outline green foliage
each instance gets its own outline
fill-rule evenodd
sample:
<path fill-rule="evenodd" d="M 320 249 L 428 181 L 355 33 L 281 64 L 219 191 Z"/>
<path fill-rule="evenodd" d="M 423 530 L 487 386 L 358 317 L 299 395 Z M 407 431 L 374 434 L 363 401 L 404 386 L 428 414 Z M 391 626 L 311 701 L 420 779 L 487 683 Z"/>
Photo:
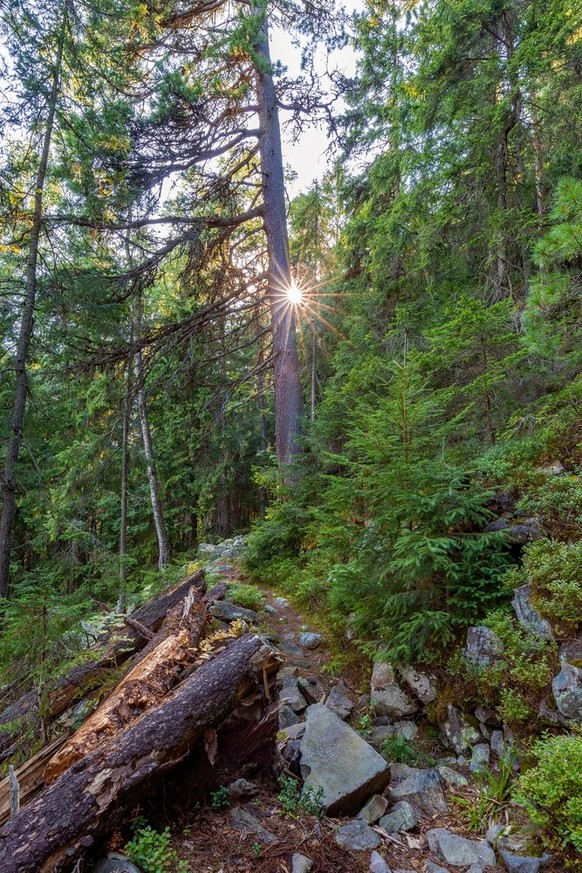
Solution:
<path fill-rule="evenodd" d="M 257 611 L 263 607 L 264 603 L 264 598 L 260 590 L 256 585 L 238 583 L 229 586 L 228 593 L 228 599 L 234 603 L 239 605 L 245 608 Z"/>
<path fill-rule="evenodd" d="M 210 793 L 211 806 L 215 810 L 219 810 L 229 806 L 230 802 L 228 791 L 225 786 L 220 786 L 214 791 Z"/>
<path fill-rule="evenodd" d="M 567 866 L 576 866 L 573 856 L 582 852 L 582 787 L 580 776 L 582 769 L 582 737 L 578 732 L 572 735 L 546 736 L 535 744 L 533 750 L 535 764 L 521 775 L 515 799 L 527 809 L 532 821 L 543 829 L 543 839 L 548 848 L 564 851 L 569 859 Z"/>
<path fill-rule="evenodd" d="M 397 734 L 384 740 L 379 751 L 386 760 L 392 763 L 403 763 L 415 767 L 434 767 L 436 763 L 436 759 L 421 749 L 416 747 L 400 734 Z"/>
<path fill-rule="evenodd" d="M 161 832 L 157 831 L 148 824 L 142 822 L 137 825 L 134 837 L 124 847 L 131 862 L 137 865 L 146 873 L 165 873 L 176 868 L 177 857 L 176 851 L 170 848 L 171 834 L 168 826 Z M 186 873 L 187 868 L 185 862 L 179 862 L 177 869 L 181 873 Z"/>
<path fill-rule="evenodd" d="M 281 775 L 278 780 L 281 790 L 278 796 L 278 800 L 281 805 L 281 813 L 284 817 L 291 818 L 297 818 L 301 811 L 313 816 L 320 817 L 324 814 L 322 804 L 323 792 L 322 788 L 316 790 L 305 785 L 302 790 L 297 780 L 291 777 Z"/>

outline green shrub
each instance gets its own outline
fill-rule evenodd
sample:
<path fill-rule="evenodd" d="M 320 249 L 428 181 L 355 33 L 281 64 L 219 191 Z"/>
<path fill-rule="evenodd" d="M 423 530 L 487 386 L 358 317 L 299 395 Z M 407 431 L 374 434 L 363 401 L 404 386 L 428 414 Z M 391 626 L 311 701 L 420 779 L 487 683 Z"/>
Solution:
<path fill-rule="evenodd" d="M 245 608 L 257 611 L 263 607 L 264 603 L 264 598 L 257 586 L 250 584 L 240 584 L 229 585 L 228 594 L 228 598 L 232 602 Z"/>
<path fill-rule="evenodd" d="M 535 765 L 520 777 L 515 799 L 525 806 L 533 822 L 543 829 L 543 839 L 548 848 L 561 850 L 567 854 L 582 853 L 582 734 L 546 737 L 534 744 Z"/>
<path fill-rule="evenodd" d="M 138 866 L 146 873 L 164 873 L 177 867 L 179 873 L 185 873 L 186 869 L 185 862 L 177 862 L 176 851 L 170 848 L 171 834 L 167 827 L 160 833 L 140 819 L 132 840 L 126 844 L 125 850 L 131 862 Z"/>
<path fill-rule="evenodd" d="M 383 757 L 391 763 L 402 763 L 417 767 L 434 767 L 437 760 L 425 752 L 415 747 L 401 735 L 397 734 L 384 740 L 381 747 L 380 751 Z"/>

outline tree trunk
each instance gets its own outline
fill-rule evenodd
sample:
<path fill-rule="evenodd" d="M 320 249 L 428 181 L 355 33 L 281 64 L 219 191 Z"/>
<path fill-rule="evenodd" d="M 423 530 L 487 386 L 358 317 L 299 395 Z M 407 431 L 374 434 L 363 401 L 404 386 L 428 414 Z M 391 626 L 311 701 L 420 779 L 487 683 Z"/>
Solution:
<path fill-rule="evenodd" d="M 145 713 L 136 723 L 69 769 L 4 826 L 0 832 L 0 869 L 5 873 L 55 873 L 64 869 L 113 828 L 123 816 L 127 805 L 137 801 L 147 790 L 153 778 L 169 770 L 185 758 L 207 730 L 217 727 L 251 690 L 263 687 L 264 677 L 277 669 L 277 660 L 258 636 L 241 637 L 213 659 L 205 663 L 156 708 Z"/>
<path fill-rule="evenodd" d="M 142 353 L 140 349 L 137 354 L 138 403 L 140 416 L 141 429 L 147 468 L 152 509 L 156 531 L 158 546 L 158 567 L 161 571 L 171 561 L 171 551 L 165 521 L 163 506 L 160 495 L 159 481 L 155 461 L 145 393 Z"/>
<path fill-rule="evenodd" d="M 117 612 L 124 612 L 126 607 L 127 573 L 127 526 L 128 504 L 129 454 L 129 437 L 133 399 L 132 388 L 132 371 L 133 363 L 131 357 L 127 361 L 125 381 L 125 391 L 123 411 L 121 457 L 120 508 L 119 565 L 119 592 L 117 608 Z"/>
<path fill-rule="evenodd" d="M 10 569 L 14 524 L 16 512 L 16 471 L 21 447 L 27 395 L 28 376 L 27 371 L 29 352 L 33 334 L 38 279 L 37 275 L 40 237 L 43 221 L 43 200 L 51 142 L 52 138 L 62 70 L 64 47 L 68 18 L 68 4 L 66 0 L 63 10 L 63 16 L 54 65 L 50 94 L 48 100 L 48 109 L 34 191 L 34 207 L 29 241 L 26 277 L 26 289 L 22 311 L 15 363 L 16 384 L 7 451 L 1 486 L 3 502 L 0 518 L 0 597 L 7 598 L 10 592 Z"/>
<path fill-rule="evenodd" d="M 150 631 L 157 632 L 171 609 L 185 597 L 192 585 L 203 585 L 204 571 L 200 570 L 138 609 L 132 616 L 133 626 L 123 633 L 119 632 L 96 647 L 94 658 L 73 668 L 50 690 L 44 703 L 45 719 L 52 721 L 64 712 L 77 700 L 87 695 L 91 690 L 99 687 L 110 673 L 123 665 L 135 652 L 144 648 L 148 642 L 147 637 L 136 629 L 136 623 Z M 38 695 L 33 689 L 0 713 L 0 760 L 5 760 L 11 753 L 11 744 L 22 730 L 21 721 L 34 714 L 38 707 Z"/>
<path fill-rule="evenodd" d="M 295 308 L 290 304 L 287 293 L 291 284 L 282 153 L 277 101 L 271 67 L 266 4 L 265 0 L 255 0 L 254 8 L 264 19 L 257 38 L 256 48 L 260 63 L 256 70 L 256 85 L 259 121 L 259 146 L 261 162 L 264 225 L 267 239 L 269 265 L 268 296 L 270 305 L 273 342 L 275 405 L 276 453 L 286 481 L 294 479 L 288 467 L 299 451 L 300 424 L 302 411 L 302 399 L 297 348 Z"/>

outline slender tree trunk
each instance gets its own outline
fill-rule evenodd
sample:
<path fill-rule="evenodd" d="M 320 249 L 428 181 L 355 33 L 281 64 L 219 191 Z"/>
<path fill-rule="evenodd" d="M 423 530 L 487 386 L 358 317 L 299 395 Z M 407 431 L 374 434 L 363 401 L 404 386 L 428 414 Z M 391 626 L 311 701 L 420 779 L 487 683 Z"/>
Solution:
<path fill-rule="evenodd" d="M 269 267 L 268 294 L 270 305 L 274 363 L 275 414 L 276 446 L 277 456 L 286 482 L 294 481 L 288 466 L 298 454 L 302 401 L 297 345 L 295 309 L 290 303 L 286 293 L 291 283 L 281 141 L 276 94 L 271 69 L 266 0 L 255 0 L 254 10 L 264 17 L 257 39 L 256 48 L 260 62 L 256 70 L 256 83 L 259 123 L 259 145 L 262 174 L 263 216 L 268 248 Z"/>
<path fill-rule="evenodd" d="M 0 518 L 0 597 L 7 598 L 9 594 L 10 580 L 10 567 L 16 506 L 16 471 L 21 447 L 27 394 L 27 365 L 34 327 L 34 318 L 38 281 L 38 263 L 40 236 L 43 222 L 43 198 L 51 143 L 53 132 L 62 71 L 63 57 L 68 15 L 68 3 L 65 2 L 63 16 L 54 65 L 46 119 L 39 164 L 35 180 L 34 207 L 29 241 L 26 277 L 26 289 L 21 318 L 15 363 L 16 385 L 11 420 L 11 429 L 1 486 L 3 502 Z"/>
<path fill-rule="evenodd" d="M 128 504 L 129 454 L 129 437 L 133 399 L 132 388 L 132 376 L 133 362 L 131 356 L 127 362 L 125 380 L 125 391 L 123 411 L 121 457 L 120 508 L 119 564 L 119 594 L 117 608 L 119 612 L 124 612 L 126 607 L 127 575 L 127 526 Z"/>
<path fill-rule="evenodd" d="M 540 126 L 536 103 L 536 94 L 532 91 L 531 102 L 531 110 L 533 141 L 533 145 L 535 165 L 536 205 L 537 212 L 540 217 L 544 216 L 547 211 L 546 200 L 546 194 L 544 180 L 544 160 Z"/>
<path fill-rule="evenodd" d="M 155 460 L 147 407 L 144 383 L 142 354 L 140 349 L 137 354 L 137 372 L 138 390 L 137 395 L 143 444 L 147 467 L 151 501 L 158 544 L 158 569 L 162 569 L 171 561 L 171 551 L 164 516 L 163 505 L 161 500 L 159 482 Z"/>

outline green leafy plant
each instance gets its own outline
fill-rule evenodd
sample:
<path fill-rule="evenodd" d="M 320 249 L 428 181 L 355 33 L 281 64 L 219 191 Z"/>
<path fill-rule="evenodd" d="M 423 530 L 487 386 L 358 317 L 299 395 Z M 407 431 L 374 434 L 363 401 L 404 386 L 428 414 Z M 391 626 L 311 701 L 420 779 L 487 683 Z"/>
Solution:
<path fill-rule="evenodd" d="M 264 599 L 262 593 L 256 585 L 239 583 L 229 586 L 228 597 L 232 602 L 242 607 L 256 611 L 260 610 L 264 604 Z"/>
<path fill-rule="evenodd" d="M 210 797 L 211 805 L 214 810 L 219 810 L 229 806 L 229 796 L 227 788 L 225 786 L 221 786 L 214 791 L 210 793 Z"/>
<path fill-rule="evenodd" d="M 298 781 L 285 775 L 281 775 L 278 780 L 281 788 L 278 798 L 282 808 L 281 813 L 284 817 L 291 818 L 296 818 L 301 811 L 320 818 L 323 813 L 322 801 L 323 797 L 323 788 L 317 790 L 305 785 L 301 791 Z"/>
<path fill-rule="evenodd" d="M 260 843 L 258 842 L 254 842 L 251 848 L 254 857 L 258 859 L 262 856 L 262 847 Z"/>
<path fill-rule="evenodd" d="M 436 764 L 436 759 L 420 749 L 416 748 L 400 734 L 397 734 L 384 740 L 381 745 L 380 752 L 384 758 L 392 763 L 403 763 L 411 766 L 430 767 Z"/>
<path fill-rule="evenodd" d="M 582 853 L 582 781 L 580 777 L 582 770 L 582 734 L 578 732 L 571 735 L 545 736 L 534 744 L 533 751 L 535 764 L 520 776 L 514 798 L 526 808 L 533 823 L 542 828 L 542 840 L 551 849 L 558 849 L 565 853 L 567 866 L 575 866 L 573 855 Z"/>
<path fill-rule="evenodd" d="M 171 835 L 168 826 L 161 833 L 141 820 L 136 830 L 133 839 L 125 845 L 125 850 L 131 862 L 137 865 L 146 873 L 167 873 L 177 862 L 176 851 L 170 848 Z M 180 873 L 185 873 L 184 865 L 181 861 Z"/>

